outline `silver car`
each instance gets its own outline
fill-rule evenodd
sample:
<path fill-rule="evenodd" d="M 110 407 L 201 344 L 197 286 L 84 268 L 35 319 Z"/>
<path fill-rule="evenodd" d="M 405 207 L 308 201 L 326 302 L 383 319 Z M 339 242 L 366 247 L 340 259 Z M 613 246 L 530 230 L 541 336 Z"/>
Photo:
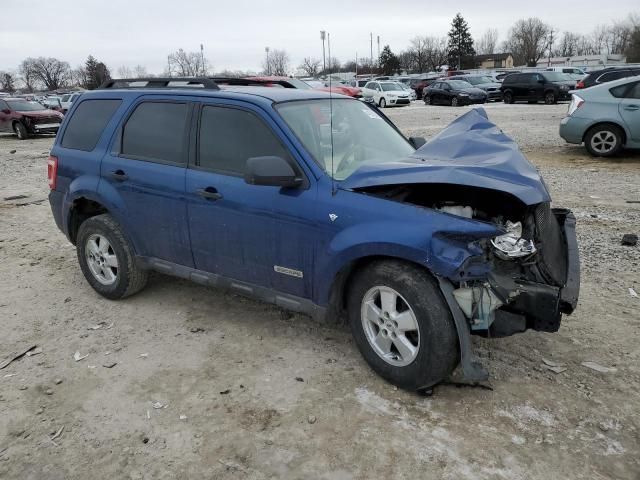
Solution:
<path fill-rule="evenodd" d="M 572 92 L 572 97 L 567 116 L 560 122 L 560 136 L 569 143 L 576 144 L 584 143 L 587 150 L 591 155 L 606 157 L 614 155 L 624 148 L 640 148 L 640 76 L 634 76 L 602 84 L 586 89 Z"/>

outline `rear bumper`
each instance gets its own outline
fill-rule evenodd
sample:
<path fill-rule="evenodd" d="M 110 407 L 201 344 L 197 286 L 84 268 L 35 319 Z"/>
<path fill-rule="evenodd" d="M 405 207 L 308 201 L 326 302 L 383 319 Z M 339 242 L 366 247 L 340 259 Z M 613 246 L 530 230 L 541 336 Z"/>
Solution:
<path fill-rule="evenodd" d="M 49 201 L 53 216 L 56 224 L 59 229 L 68 237 L 68 233 L 65 225 L 64 218 L 64 211 L 63 207 L 64 203 L 64 193 L 53 190 L 49 194 Z"/>
<path fill-rule="evenodd" d="M 559 135 L 567 142 L 573 144 L 582 144 L 584 134 L 589 126 L 590 120 L 572 116 L 567 116 L 561 120 L 559 128 Z"/>

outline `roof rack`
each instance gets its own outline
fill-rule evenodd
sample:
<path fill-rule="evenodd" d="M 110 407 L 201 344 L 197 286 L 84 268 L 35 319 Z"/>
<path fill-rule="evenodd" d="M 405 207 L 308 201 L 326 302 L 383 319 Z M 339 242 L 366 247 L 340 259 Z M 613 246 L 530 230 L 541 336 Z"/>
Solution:
<path fill-rule="evenodd" d="M 149 77 L 147 78 L 123 79 L 113 79 L 105 81 L 98 89 L 114 89 L 129 88 L 133 89 L 142 88 L 200 88 L 214 90 L 220 90 L 215 81 L 209 78 L 201 77 Z"/>
<path fill-rule="evenodd" d="M 261 79 L 242 77 L 243 78 L 235 77 L 211 77 L 210 79 L 214 81 L 217 85 L 241 86 L 263 86 L 278 83 L 277 80 L 271 80 Z"/>

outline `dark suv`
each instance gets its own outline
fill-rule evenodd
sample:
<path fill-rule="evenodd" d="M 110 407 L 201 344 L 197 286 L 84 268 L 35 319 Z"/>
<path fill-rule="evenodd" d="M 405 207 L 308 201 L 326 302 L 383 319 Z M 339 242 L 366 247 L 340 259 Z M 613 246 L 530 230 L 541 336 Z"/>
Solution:
<path fill-rule="evenodd" d="M 530 72 L 526 73 L 517 73 L 511 74 L 505 77 L 500 88 L 503 95 L 504 103 L 513 103 L 516 101 L 527 101 L 531 103 L 536 103 L 543 100 L 545 104 L 554 104 L 561 100 L 569 100 L 570 96 L 569 91 L 575 87 L 575 81 L 570 80 L 565 74 L 554 72 Z"/>
<path fill-rule="evenodd" d="M 640 75 L 640 68 L 636 67 L 634 68 L 612 67 L 604 69 L 589 72 L 584 78 L 577 82 L 576 89 L 581 89 L 623 78 Z"/>
<path fill-rule="evenodd" d="M 477 381 L 488 377 L 471 350 L 470 333 L 503 336 L 526 330 L 557 331 L 562 313 L 571 314 L 578 299 L 579 265 L 574 216 L 567 209 L 550 208 L 550 196 L 536 169 L 482 111 L 469 111 L 433 140 L 408 139 L 378 110 L 352 98 L 312 90 L 235 86 L 220 89 L 211 79 L 113 80 L 74 101 L 47 160 L 51 208 L 57 225 L 76 246 L 80 268 L 91 287 L 108 299 L 122 299 L 143 289 L 150 269 L 253 297 L 320 318 L 347 318 L 360 351 L 374 370 L 397 386 L 419 390 L 443 380 L 460 362 L 466 379 Z"/>

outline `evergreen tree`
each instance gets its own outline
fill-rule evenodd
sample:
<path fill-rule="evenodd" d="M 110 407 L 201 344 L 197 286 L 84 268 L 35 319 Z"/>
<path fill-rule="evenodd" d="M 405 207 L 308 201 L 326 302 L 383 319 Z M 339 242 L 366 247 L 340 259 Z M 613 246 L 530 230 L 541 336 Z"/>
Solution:
<path fill-rule="evenodd" d="M 109 70 L 105 64 L 96 60 L 91 54 L 85 63 L 86 79 L 85 88 L 90 89 L 98 88 L 103 82 L 111 78 Z"/>
<path fill-rule="evenodd" d="M 460 13 L 457 13 L 452 22 L 452 27 L 448 34 L 449 40 L 448 59 L 449 65 L 457 65 L 458 70 L 466 65 L 471 65 L 473 56 L 475 55 L 474 42 L 470 33 L 468 25 Z"/>
<path fill-rule="evenodd" d="M 400 62 L 398 57 L 393 53 L 387 44 L 383 49 L 381 53 L 379 58 L 379 62 L 382 74 L 387 75 L 392 75 L 400 70 Z"/>

